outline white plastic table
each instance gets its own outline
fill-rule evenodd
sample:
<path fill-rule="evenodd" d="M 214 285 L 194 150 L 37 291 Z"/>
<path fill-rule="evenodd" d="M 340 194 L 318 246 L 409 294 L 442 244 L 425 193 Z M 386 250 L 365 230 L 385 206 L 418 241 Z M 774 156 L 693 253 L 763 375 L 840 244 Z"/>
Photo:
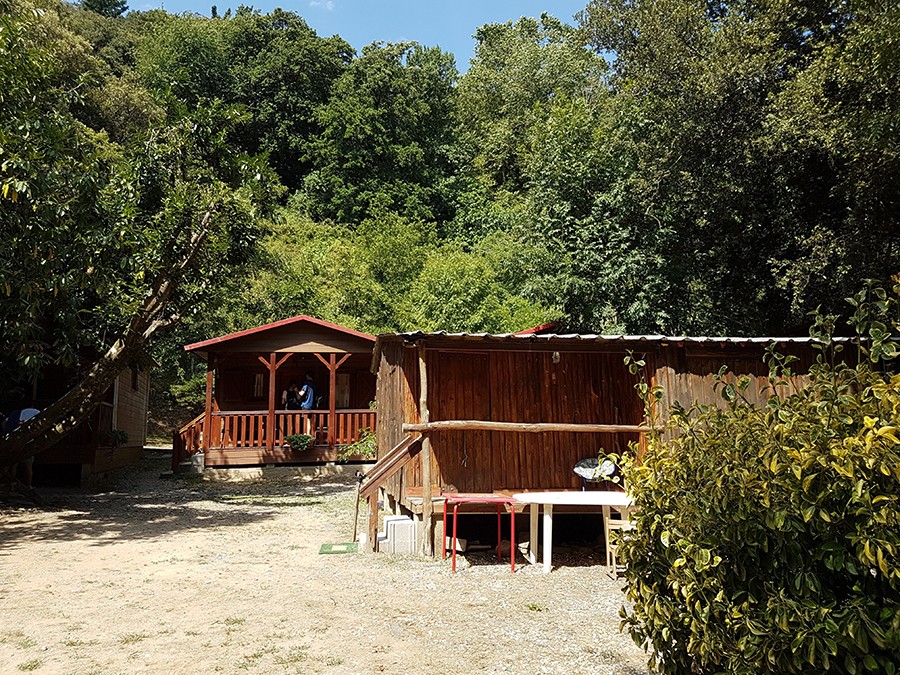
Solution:
<path fill-rule="evenodd" d="M 618 491 L 570 491 L 568 492 L 539 492 L 517 493 L 512 496 L 517 501 L 530 504 L 530 533 L 528 553 L 529 562 L 536 565 L 537 555 L 538 507 L 543 505 L 544 513 L 543 562 L 544 573 L 549 573 L 552 567 L 551 562 L 553 505 L 603 506 L 603 518 L 609 518 L 609 507 L 620 509 L 632 507 L 634 502 L 626 493 Z"/>

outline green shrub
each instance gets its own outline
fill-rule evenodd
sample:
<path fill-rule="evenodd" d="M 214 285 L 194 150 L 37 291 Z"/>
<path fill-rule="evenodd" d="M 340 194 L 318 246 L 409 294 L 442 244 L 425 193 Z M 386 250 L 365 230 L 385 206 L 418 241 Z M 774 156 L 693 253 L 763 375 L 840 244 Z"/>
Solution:
<path fill-rule="evenodd" d="M 313 436 L 305 434 L 294 434 L 285 436 L 285 442 L 290 446 L 292 450 L 301 451 L 305 450 L 312 446 L 314 441 Z"/>
<path fill-rule="evenodd" d="M 353 443 L 343 446 L 338 453 L 338 459 L 341 461 L 347 461 L 352 458 L 373 459 L 377 457 L 377 446 L 375 433 L 368 429 L 360 429 L 359 434 L 359 439 Z"/>
<path fill-rule="evenodd" d="M 883 337 L 897 326 L 870 316 L 897 315 L 897 288 L 890 298 L 881 289 L 858 303 L 854 324 L 868 340 L 857 368 L 831 363 L 838 348 L 824 332 L 821 356 L 812 369 L 810 386 L 790 396 L 781 387 L 790 372 L 789 359 L 770 352 L 772 393 L 765 408 L 754 407 L 742 399 L 746 381 L 727 385 L 719 372 L 717 386 L 726 404 L 723 409 L 699 406 L 672 411 L 668 431 L 653 439 L 641 465 L 626 467 L 626 478 L 638 506 L 635 532 L 621 543 L 620 555 L 627 564 L 623 628 L 651 652 L 651 664 L 664 673 L 705 673 L 896 672 L 900 666 L 900 377 L 871 363 L 897 355 L 894 345 Z M 819 319 L 819 329 L 832 323 Z"/>

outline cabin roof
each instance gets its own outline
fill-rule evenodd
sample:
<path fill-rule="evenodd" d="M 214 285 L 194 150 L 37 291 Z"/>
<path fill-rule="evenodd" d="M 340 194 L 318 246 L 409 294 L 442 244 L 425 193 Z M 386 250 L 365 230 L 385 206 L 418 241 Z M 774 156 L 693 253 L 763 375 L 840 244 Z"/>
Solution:
<path fill-rule="evenodd" d="M 376 337 L 372 335 L 306 315 L 299 315 L 278 321 L 183 346 L 185 350 L 203 357 L 207 351 L 214 351 L 215 348 L 227 348 L 238 341 L 265 333 L 279 332 L 288 327 L 298 327 L 303 324 L 371 343 L 375 343 Z"/>
<path fill-rule="evenodd" d="M 373 358 L 373 368 L 380 358 L 380 347 L 382 343 L 400 341 L 410 344 L 420 342 L 468 348 L 502 349 L 506 347 L 514 349 L 548 349 L 556 347 L 587 351 L 620 345 L 624 350 L 633 345 L 662 346 L 689 343 L 708 345 L 737 345 L 782 343 L 813 344 L 821 341 L 810 337 L 786 336 L 782 337 L 772 336 L 743 337 L 739 336 L 680 336 L 612 334 L 562 334 L 529 332 L 530 330 L 517 333 L 497 334 L 437 331 L 429 332 L 382 333 L 378 335 Z M 834 342 L 849 342 L 851 338 L 834 337 Z"/>
<path fill-rule="evenodd" d="M 777 336 L 765 337 L 715 336 L 677 336 L 655 335 L 601 334 L 564 334 L 532 332 L 544 326 L 515 333 L 504 333 L 500 334 L 439 331 L 435 332 L 418 331 L 401 333 L 384 333 L 379 335 L 378 339 L 395 337 L 414 342 L 422 339 L 447 338 L 463 340 L 514 341 L 526 340 L 535 342 L 563 340 L 568 341 L 586 341 L 602 343 L 617 342 L 656 342 L 735 343 L 776 343 L 780 342 L 801 343 L 813 343 L 820 340 L 809 337 L 781 337 Z M 836 338 L 835 341 L 845 341 L 849 338 Z"/>

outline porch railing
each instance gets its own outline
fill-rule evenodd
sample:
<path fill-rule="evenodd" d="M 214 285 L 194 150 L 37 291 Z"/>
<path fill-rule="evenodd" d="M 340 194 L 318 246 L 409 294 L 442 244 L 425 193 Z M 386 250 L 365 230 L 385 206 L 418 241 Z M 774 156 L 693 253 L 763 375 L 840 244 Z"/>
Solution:
<path fill-rule="evenodd" d="M 264 448 L 268 446 L 268 411 L 222 411 L 214 410 L 211 415 L 210 448 Z M 314 436 L 315 444 L 321 446 L 329 444 L 329 425 L 331 416 L 329 410 L 289 411 L 277 410 L 275 424 L 275 447 L 282 445 L 286 437 L 295 434 L 308 434 Z M 346 445 L 359 440 L 361 429 L 375 430 L 376 412 L 368 409 L 337 410 L 334 415 L 333 444 Z M 202 413 L 173 434 L 173 471 L 179 463 L 202 450 L 206 413 Z"/>
<path fill-rule="evenodd" d="M 198 416 L 173 433 L 173 446 L 172 465 L 173 471 L 177 470 L 179 463 L 202 450 L 202 437 L 204 424 L 205 412 L 201 412 Z"/>
<path fill-rule="evenodd" d="M 268 411 L 221 411 L 212 413 L 212 427 L 209 447 L 222 448 L 263 447 L 268 446 Z M 330 413 L 326 410 L 293 411 L 288 410 L 276 410 L 274 446 L 283 445 L 285 437 L 296 434 L 307 434 L 314 437 L 316 445 L 327 445 L 329 441 L 329 429 Z M 354 410 L 341 410 L 335 412 L 333 443 L 338 446 L 358 441 L 361 429 L 374 429 L 376 412 L 366 409 Z"/>

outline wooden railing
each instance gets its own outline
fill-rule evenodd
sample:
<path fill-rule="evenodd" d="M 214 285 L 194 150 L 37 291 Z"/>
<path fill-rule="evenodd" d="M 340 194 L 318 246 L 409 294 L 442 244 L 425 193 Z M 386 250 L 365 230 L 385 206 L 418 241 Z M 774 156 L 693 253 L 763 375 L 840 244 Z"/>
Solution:
<path fill-rule="evenodd" d="M 268 412 L 258 411 L 221 411 L 212 413 L 212 428 L 210 438 L 210 447 L 225 448 L 264 447 L 268 445 Z M 283 445 L 285 437 L 296 434 L 307 434 L 314 437 L 316 445 L 328 445 L 330 414 L 328 410 L 276 410 L 274 446 Z M 361 428 L 374 430 L 376 414 L 373 410 L 336 410 L 333 443 L 337 445 L 346 445 L 359 439 Z"/>
<path fill-rule="evenodd" d="M 209 442 L 211 448 L 265 448 L 268 444 L 268 411 L 222 411 L 214 410 L 211 415 L 211 427 Z M 330 414 L 328 410 L 290 411 L 277 410 L 275 422 L 275 447 L 282 446 L 287 435 L 308 434 L 313 436 L 315 445 L 329 445 L 329 426 Z M 333 443 L 337 445 L 346 445 L 359 440 L 361 429 L 375 430 L 376 412 L 368 409 L 336 410 Z M 205 424 L 205 413 L 201 413 L 173 434 L 173 446 L 172 465 L 174 471 L 182 461 L 201 451 Z"/>
<path fill-rule="evenodd" d="M 345 445 L 359 440 L 360 435 L 360 431 L 366 429 L 374 432 L 376 421 L 376 413 L 372 410 L 366 409 L 364 410 L 347 410 L 337 411 L 336 416 L 336 427 L 334 433 L 334 443 L 337 445 Z"/>
<path fill-rule="evenodd" d="M 328 420 L 329 412 L 320 410 L 301 411 L 293 410 L 276 411 L 276 439 L 279 440 L 294 434 L 307 434 L 313 436 L 315 445 L 328 445 Z"/>
<path fill-rule="evenodd" d="M 173 471 L 177 470 L 178 465 L 184 460 L 200 451 L 202 447 L 202 436 L 205 416 L 205 412 L 201 412 L 198 416 L 173 433 L 173 444 L 172 465 Z"/>

